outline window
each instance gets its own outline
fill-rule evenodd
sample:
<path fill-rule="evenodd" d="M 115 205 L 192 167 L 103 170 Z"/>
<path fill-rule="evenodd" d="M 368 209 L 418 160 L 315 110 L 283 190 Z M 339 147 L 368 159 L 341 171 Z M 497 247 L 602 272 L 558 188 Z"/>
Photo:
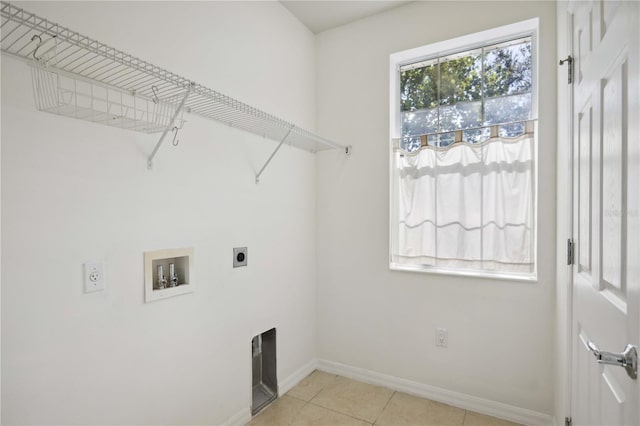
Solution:
<path fill-rule="evenodd" d="M 390 263 L 392 269 L 483 275 L 529 280 L 535 278 L 535 224 L 536 82 L 535 49 L 537 19 L 391 55 L 391 130 L 392 142 L 391 165 Z"/>

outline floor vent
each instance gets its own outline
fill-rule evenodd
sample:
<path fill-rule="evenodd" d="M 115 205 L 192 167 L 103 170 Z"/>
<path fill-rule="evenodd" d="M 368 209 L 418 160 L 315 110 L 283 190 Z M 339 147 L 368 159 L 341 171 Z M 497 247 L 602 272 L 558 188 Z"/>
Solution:
<path fill-rule="evenodd" d="M 251 408 L 253 416 L 278 397 L 276 366 L 276 329 L 274 328 L 256 336 L 252 340 L 252 405 Z"/>

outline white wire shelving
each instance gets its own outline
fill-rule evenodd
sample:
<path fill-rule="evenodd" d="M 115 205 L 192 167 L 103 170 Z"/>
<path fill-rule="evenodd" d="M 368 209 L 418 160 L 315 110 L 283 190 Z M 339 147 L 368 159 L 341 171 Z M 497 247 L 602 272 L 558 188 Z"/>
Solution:
<path fill-rule="evenodd" d="M 74 96 L 80 99 L 80 93 L 71 94 L 70 85 L 53 84 L 53 89 L 49 88 L 53 102 L 47 111 L 93 121 L 149 133 L 164 132 L 149 159 L 149 167 L 166 134 L 175 126 L 174 120 L 184 111 L 207 118 L 280 142 L 278 146 L 256 177 L 256 182 L 282 144 L 287 144 L 313 153 L 331 149 L 340 149 L 350 155 L 350 147 L 333 142 L 280 118 L 176 74 L 24 10 L 10 3 L 1 1 L 0 45 L 2 53 L 27 61 L 38 68 L 43 68 L 54 76 L 40 75 L 42 82 L 61 76 L 82 82 L 86 82 L 104 90 L 114 90 L 122 95 L 136 98 L 141 104 L 151 102 L 170 106 L 173 114 L 163 115 L 163 125 L 149 125 L 145 123 L 158 123 L 152 109 L 145 116 L 142 111 L 132 112 L 128 109 L 129 121 L 125 115 L 125 105 L 123 100 L 115 102 L 115 112 L 109 107 L 105 110 L 81 116 L 76 108 L 70 108 L 67 100 Z M 59 92 L 64 88 L 67 98 Z M 34 79 L 34 92 L 38 90 Z M 46 97 L 48 92 L 40 92 Z M 143 109 L 150 110 L 146 104 Z"/>
<path fill-rule="evenodd" d="M 81 79 L 64 73 L 49 65 L 47 60 L 41 59 L 30 62 L 33 91 L 35 103 L 38 110 L 88 121 L 151 134 L 162 132 L 177 119 L 178 128 L 183 127 L 182 110 L 178 111 L 180 116 L 173 119 L 183 96 L 178 96 L 174 98 L 161 101 L 148 100 L 134 95 L 128 92 Z"/>

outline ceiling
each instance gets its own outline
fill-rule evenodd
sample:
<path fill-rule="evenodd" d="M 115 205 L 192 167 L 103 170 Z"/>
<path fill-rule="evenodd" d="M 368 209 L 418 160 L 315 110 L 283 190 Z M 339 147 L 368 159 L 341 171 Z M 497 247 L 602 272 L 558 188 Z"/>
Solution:
<path fill-rule="evenodd" d="M 412 2 L 410 1 L 380 1 L 376 0 L 364 1 L 336 1 L 332 0 L 318 1 L 310 1 L 301 0 L 297 1 L 280 1 L 284 6 L 315 34 L 333 28 L 388 10 Z"/>

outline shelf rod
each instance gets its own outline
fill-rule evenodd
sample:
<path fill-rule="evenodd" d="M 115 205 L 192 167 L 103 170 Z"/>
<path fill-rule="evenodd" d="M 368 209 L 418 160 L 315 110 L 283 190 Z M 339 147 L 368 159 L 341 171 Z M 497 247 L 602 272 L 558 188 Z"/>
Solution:
<path fill-rule="evenodd" d="M 147 164 L 148 169 L 152 169 L 153 163 L 153 159 L 162 144 L 164 139 L 168 133 L 173 127 L 176 119 L 178 115 L 183 108 L 186 101 L 191 91 L 191 85 L 187 90 L 180 104 L 176 109 L 168 125 L 164 131 L 154 149 L 148 159 Z"/>
<path fill-rule="evenodd" d="M 284 143 L 288 137 L 291 133 L 295 126 L 293 125 L 292 125 L 287 132 L 279 144 L 268 159 L 261 169 L 256 175 L 255 182 L 257 184 L 259 183 L 259 179 L 261 175 L 265 169 L 271 161 L 275 155 Z"/>

